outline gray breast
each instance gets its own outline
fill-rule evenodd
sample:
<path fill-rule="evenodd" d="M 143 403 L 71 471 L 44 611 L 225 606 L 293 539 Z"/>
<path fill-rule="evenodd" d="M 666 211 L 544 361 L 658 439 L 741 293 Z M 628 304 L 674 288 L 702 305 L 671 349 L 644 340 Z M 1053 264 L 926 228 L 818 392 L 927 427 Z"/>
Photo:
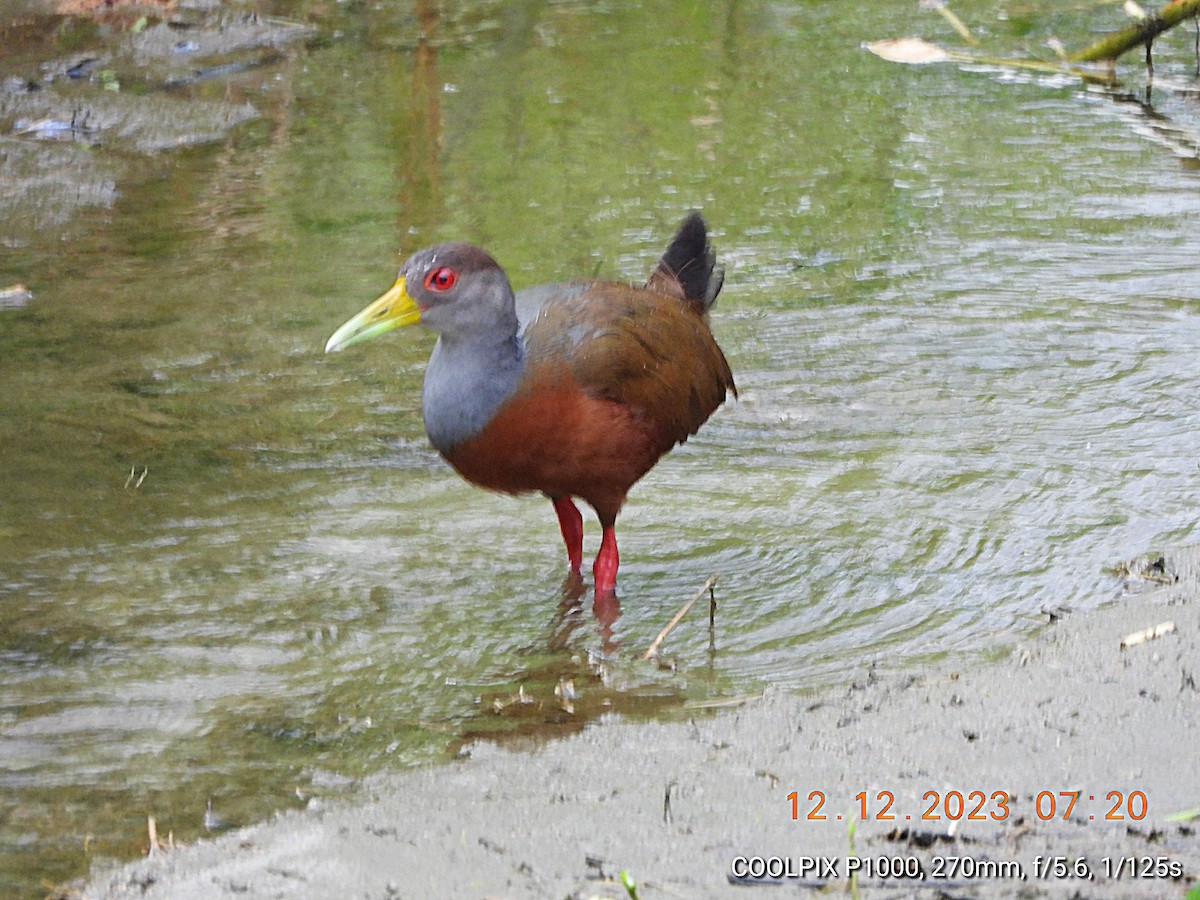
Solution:
<path fill-rule="evenodd" d="M 450 341 L 439 336 L 427 368 L 423 391 L 423 415 L 427 434 L 436 449 L 445 456 L 463 442 L 479 434 L 518 385 L 523 369 L 523 351 L 518 337 L 499 342 L 484 342 L 469 340 Z"/>

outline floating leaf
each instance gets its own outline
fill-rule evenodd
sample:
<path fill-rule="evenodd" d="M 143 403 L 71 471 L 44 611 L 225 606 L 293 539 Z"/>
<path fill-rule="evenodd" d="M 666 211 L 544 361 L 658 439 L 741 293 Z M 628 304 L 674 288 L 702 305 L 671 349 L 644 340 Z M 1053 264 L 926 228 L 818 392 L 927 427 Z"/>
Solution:
<path fill-rule="evenodd" d="M 949 53 L 938 46 L 917 38 L 901 38 L 868 42 L 863 45 L 866 49 L 885 60 L 899 63 L 919 65 L 947 61 L 950 57 Z"/>

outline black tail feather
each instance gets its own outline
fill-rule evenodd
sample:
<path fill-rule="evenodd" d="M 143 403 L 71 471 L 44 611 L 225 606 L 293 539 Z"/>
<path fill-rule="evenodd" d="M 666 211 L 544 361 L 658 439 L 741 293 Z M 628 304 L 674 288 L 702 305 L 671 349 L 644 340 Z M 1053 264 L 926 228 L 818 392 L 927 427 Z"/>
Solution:
<path fill-rule="evenodd" d="M 647 283 L 648 288 L 678 296 L 696 306 L 698 312 L 705 313 L 711 308 L 722 286 L 725 271 L 716 264 L 715 253 L 708 239 L 707 226 L 700 212 L 692 212 L 684 220 Z"/>

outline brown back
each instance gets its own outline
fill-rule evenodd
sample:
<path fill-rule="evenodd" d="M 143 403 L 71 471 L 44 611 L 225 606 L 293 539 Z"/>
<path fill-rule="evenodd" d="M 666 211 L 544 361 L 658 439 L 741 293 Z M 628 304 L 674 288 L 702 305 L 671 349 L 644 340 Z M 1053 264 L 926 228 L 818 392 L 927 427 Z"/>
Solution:
<path fill-rule="evenodd" d="M 582 390 L 592 396 L 630 406 L 664 451 L 695 433 L 717 407 L 736 389 L 730 369 L 695 300 L 618 283 L 598 282 L 581 291 L 546 302 L 524 332 L 530 377 L 561 378 L 563 366 Z"/>

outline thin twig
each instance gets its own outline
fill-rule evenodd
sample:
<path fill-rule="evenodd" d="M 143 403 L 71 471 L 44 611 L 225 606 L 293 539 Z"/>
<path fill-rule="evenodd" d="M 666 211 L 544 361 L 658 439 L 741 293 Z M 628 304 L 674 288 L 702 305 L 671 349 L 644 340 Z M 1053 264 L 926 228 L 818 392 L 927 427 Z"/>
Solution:
<path fill-rule="evenodd" d="M 646 661 L 655 655 L 660 645 L 695 603 L 703 596 L 706 591 L 711 591 L 718 579 L 718 575 L 712 575 L 698 591 L 679 610 L 668 624 L 662 630 L 641 658 Z"/>
<path fill-rule="evenodd" d="M 926 9 L 933 9 L 938 12 L 965 41 L 972 46 L 978 46 L 979 42 L 973 35 L 967 26 L 951 11 L 943 0 L 922 0 L 920 7 Z"/>
<path fill-rule="evenodd" d="M 683 709 L 694 710 L 704 710 L 736 707 L 761 699 L 765 696 L 765 692 L 761 692 L 723 699 L 702 701 L 691 701 L 683 704 Z"/>

